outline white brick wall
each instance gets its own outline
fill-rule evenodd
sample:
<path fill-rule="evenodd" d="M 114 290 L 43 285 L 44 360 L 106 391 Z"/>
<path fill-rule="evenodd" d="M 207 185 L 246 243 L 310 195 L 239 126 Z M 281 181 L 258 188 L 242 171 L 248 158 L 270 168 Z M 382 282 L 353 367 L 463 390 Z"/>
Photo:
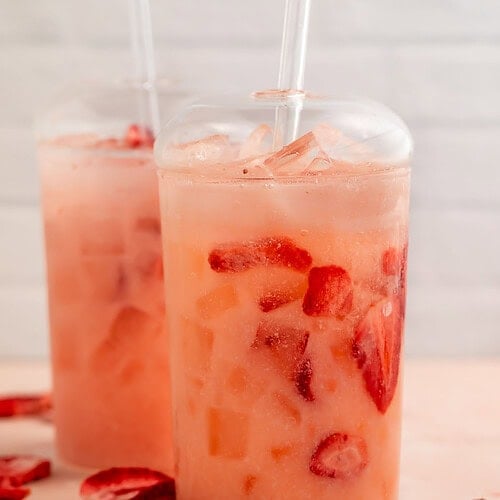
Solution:
<path fill-rule="evenodd" d="M 311 89 L 336 95 L 357 94 L 384 101 L 403 116 L 414 133 L 417 146 L 413 177 L 413 186 L 407 350 L 414 355 L 500 355 L 500 22 L 500 1 L 486 0 L 314 0 L 306 84 Z M 0 0 L 0 357 L 45 355 L 47 335 L 38 188 L 31 127 L 35 110 L 63 83 L 78 78 L 125 75 L 129 66 L 127 2 L 123 0 Z M 159 72 L 178 78 L 192 89 L 206 90 L 267 88 L 275 85 L 284 0 L 152 0 Z"/>

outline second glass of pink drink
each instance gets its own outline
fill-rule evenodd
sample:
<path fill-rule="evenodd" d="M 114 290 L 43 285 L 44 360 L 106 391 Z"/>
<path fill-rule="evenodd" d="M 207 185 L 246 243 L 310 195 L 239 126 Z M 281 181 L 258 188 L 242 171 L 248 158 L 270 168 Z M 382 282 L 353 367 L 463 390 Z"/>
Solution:
<path fill-rule="evenodd" d="M 408 225 L 410 136 L 399 118 L 378 104 L 350 101 L 332 101 L 284 92 L 255 95 L 244 101 L 225 100 L 193 106 L 168 126 L 157 145 L 166 282 L 167 316 L 170 338 L 177 493 L 179 500 L 199 500 L 219 498 L 377 500 L 398 498 L 402 379 L 401 375 Z M 273 147 L 275 109 L 295 104 L 298 97 L 301 103 L 299 138 L 283 147 Z"/>
<path fill-rule="evenodd" d="M 71 463 L 89 467 L 146 466 L 172 473 L 172 451 L 170 417 L 170 395 L 163 382 L 169 378 L 167 337 L 165 327 L 158 187 L 152 152 L 153 139 L 151 131 L 135 124 L 134 105 L 143 90 L 139 85 L 118 84 L 84 85 L 71 89 L 47 114 L 41 124 L 38 151 L 41 177 L 46 249 L 55 426 L 57 447 L 61 457 Z M 169 112 L 184 98 L 170 91 L 161 95 L 160 101 Z"/>

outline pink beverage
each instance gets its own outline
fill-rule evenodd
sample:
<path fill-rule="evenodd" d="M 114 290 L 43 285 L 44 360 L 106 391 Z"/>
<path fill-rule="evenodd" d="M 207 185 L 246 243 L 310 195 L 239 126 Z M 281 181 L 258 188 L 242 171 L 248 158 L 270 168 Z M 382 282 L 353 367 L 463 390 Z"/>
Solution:
<path fill-rule="evenodd" d="M 144 466 L 171 472 L 172 465 L 169 391 L 164 382 L 169 380 L 168 349 L 164 317 L 163 278 L 157 180 L 152 155 L 152 136 L 138 126 L 130 126 L 126 138 L 102 140 L 93 135 L 67 136 L 39 143 L 39 149 L 45 230 L 55 417 L 57 448 L 63 459 L 74 464 L 93 467 Z"/>
<path fill-rule="evenodd" d="M 275 108 L 288 98 L 262 96 L 242 105 L 193 106 L 165 131 L 157 147 L 160 181 L 160 195 L 167 288 L 167 315 L 170 334 L 177 494 L 180 500 L 199 500 L 219 498 L 375 500 L 398 498 L 401 411 L 401 352 L 404 317 L 408 223 L 410 137 L 405 127 L 391 112 L 371 104 L 304 99 L 299 139 L 276 151 L 271 148 Z M 250 126 L 266 122 L 249 134 Z"/>

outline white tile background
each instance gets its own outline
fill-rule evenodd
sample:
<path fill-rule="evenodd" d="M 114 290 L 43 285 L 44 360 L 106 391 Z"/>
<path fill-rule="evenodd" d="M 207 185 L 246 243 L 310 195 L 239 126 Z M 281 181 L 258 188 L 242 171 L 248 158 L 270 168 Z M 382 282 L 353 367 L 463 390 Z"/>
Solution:
<path fill-rule="evenodd" d="M 309 88 L 338 95 L 359 94 L 383 101 L 403 116 L 412 130 L 416 143 L 413 184 L 407 341 L 407 351 L 413 355 L 500 355 L 500 1 L 488 0 L 314 0 L 306 83 Z M 47 356 L 47 337 L 42 241 L 32 127 L 34 112 L 65 82 L 84 77 L 125 75 L 129 70 L 127 1 L 119 0 L 0 0 L 0 357 Z M 159 72 L 179 79 L 193 89 L 215 90 L 267 88 L 275 85 L 284 0 L 152 0 Z"/>

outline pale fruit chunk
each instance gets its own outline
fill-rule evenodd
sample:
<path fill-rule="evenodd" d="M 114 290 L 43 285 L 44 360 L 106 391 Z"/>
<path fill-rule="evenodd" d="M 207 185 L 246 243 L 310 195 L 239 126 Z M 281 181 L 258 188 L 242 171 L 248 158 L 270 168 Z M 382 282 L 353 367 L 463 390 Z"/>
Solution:
<path fill-rule="evenodd" d="M 246 414 L 225 409 L 211 407 L 208 411 L 208 446 L 209 454 L 213 456 L 218 456 L 231 459 L 240 459 L 246 456 L 248 444 L 249 422 L 249 418 Z"/>
<path fill-rule="evenodd" d="M 216 317 L 228 310 L 238 305 L 238 298 L 236 290 L 232 284 L 228 283 L 221 286 L 201 297 L 197 301 L 197 307 L 201 317 L 204 319 L 211 319 Z"/>
<path fill-rule="evenodd" d="M 97 368 L 109 370 L 111 368 L 115 367 L 119 369 L 128 361 L 141 356 L 141 352 L 137 350 L 138 345 L 143 345 L 148 349 L 148 344 L 160 331 L 161 325 L 145 312 L 133 306 L 125 306 L 116 315 L 111 325 L 108 335 L 99 345 L 95 353 L 94 362 Z"/>
<path fill-rule="evenodd" d="M 210 369 L 212 353 L 214 341 L 214 334 L 210 329 L 203 327 L 191 321 L 186 319 L 183 326 L 183 349 L 184 361 L 186 369 L 200 373 L 205 373 Z"/>

